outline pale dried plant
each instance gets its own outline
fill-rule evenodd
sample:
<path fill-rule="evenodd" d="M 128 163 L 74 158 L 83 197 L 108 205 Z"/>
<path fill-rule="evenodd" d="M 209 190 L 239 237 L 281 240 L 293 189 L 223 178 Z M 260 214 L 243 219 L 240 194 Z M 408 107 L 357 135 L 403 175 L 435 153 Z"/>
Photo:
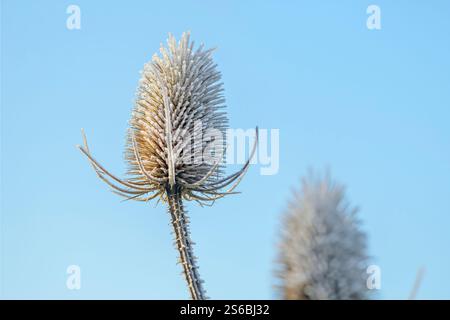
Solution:
<path fill-rule="evenodd" d="M 412 288 L 408 298 L 410 300 L 415 300 L 417 296 L 419 289 L 423 280 L 424 275 L 426 270 L 424 266 L 420 267 L 422 268 L 419 268 L 416 274 L 415 280 Z"/>
<path fill-rule="evenodd" d="M 350 207 L 346 199 L 344 186 L 332 182 L 328 172 L 323 179 L 310 171 L 309 175 L 302 182 L 302 191 L 295 191 L 283 220 L 276 275 L 278 280 L 278 292 L 283 299 L 306 300 L 324 300 L 367 299 L 366 274 L 367 261 L 366 250 L 366 235 L 360 229 L 360 223 L 356 215 L 357 209 Z"/>
<path fill-rule="evenodd" d="M 232 194 L 248 169 L 257 145 L 257 128 L 255 142 L 248 160 L 239 171 L 223 178 L 225 140 L 228 121 L 224 107 L 223 85 L 220 81 L 221 75 L 212 59 L 212 49 L 204 50 L 202 44 L 194 51 L 194 43 L 189 40 L 189 33 L 184 33 L 178 43 L 173 36 L 169 35 L 167 48 L 161 45 L 160 55 L 155 54 L 150 62 L 144 66 L 130 123 L 130 128 L 127 136 L 125 157 L 128 164 L 127 179 L 121 179 L 107 171 L 91 154 L 83 131 L 84 146 L 78 146 L 84 155 L 88 158 L 98 177 L 110 186 L 113 192 L 127 199 L 146 202 L 155 198 L 167 203 L 175 236 L 175 240 L 183 270 L 192 299 L 206 299 L 205 292 L 198 272 L 197 259 L 193 253 L 193 243 L 190 237 L 187 213 L 184 209 L 182 200 L 194 200 L 202 204 L 210 204 L 228 194 Z M 220 134 L 222 139 L 204 139 L 204 133 L 211 128 Z M 213 162 L 204 160 L 204 155 L 209 150 L 215 150 L 216 154 Z"/>

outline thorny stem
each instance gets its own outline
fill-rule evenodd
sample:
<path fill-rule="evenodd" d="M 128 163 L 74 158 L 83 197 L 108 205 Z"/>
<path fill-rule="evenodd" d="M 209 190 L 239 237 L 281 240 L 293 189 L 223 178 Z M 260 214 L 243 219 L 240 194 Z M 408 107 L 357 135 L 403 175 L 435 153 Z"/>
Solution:
<path fill-rule="evenodd" d="M 206 299 L 205 292 L 202 287 L 202 281 L 200 278 L 196 264 L 196 258 L 193 253 L 193 243 L 189 236 L 188 219 L 183 207 L 181 195 L 180 194 L 175 186 L 174 191 L 167 190 L 167 196 L 170 216 L 175 236 L 175 243 L 180 255 L 180 262 L 183 268 L 183 272 L 192 298 L 194 300 L 202 300 Z"/>

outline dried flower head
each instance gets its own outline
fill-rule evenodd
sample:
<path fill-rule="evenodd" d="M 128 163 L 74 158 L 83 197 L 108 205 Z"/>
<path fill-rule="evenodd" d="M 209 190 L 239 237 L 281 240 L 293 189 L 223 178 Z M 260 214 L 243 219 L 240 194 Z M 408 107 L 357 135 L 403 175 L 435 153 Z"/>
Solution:
<path fill-rule="evenodd" d="M 333 183 L 328 173 L 325 178 L 316 178 L 312 172 L 307 178 L 303 180 L 301 192 L 295 192 L 284 217 L 277 274 L 280 281 L 280 292 L 284 299 L 315 300 L 365 299 L 367 294 L 365 275 L 366 251 L 366 237 L 359 227 L 359 221 L 356 217 L 357 210 L 350 208 L 345 199 L 344 186 Z"/>
<path fill-rule="evenodd" d="M 240 171 L 223 178 L 223 167 L 225 139 L 228 122 L 224 106 L 223 85 L 220 81 L 221 75 L 212 59 L 212 50 L 204 50 L 202 45 L 194 51 L 194 43 L 189 41 L 189 33 L 184 33 L 178 44 L 173 36 L 169 35 L 167 48 L 161 45 L 160 56 L 155 54 L 150 62 L 145 64 L 137 92 L 137 96 L 126 141 L 125 156 L 129 166 L 127 179 L 117 178 L 96 161 L 90 152 L 83 132 L 84 146 L 79 148 L 86 155 L 100 179 L 107 183 L 115 193 L 128 199 L 145 202 L 155 198 L 160 199 L 168 204 L 180 257 L 191 294 L 193 299 L 204 299 L 204 294 L 192 251 L 192 243 L 190 239 L 186 213 L 183 209 L 182 199 L 194 200 L 202 204 L 212 204 L 215 200 L 232 193 L 248 169 L 250 161 L 255 152 L 257 143 L 256 138 L 250 157 Z"/>

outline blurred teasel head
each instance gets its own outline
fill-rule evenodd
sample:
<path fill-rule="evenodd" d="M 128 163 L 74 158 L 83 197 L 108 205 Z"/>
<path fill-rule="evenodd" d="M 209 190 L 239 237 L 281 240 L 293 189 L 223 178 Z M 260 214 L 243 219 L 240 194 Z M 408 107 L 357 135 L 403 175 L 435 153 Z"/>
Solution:
<path fill-rule="evenodd" d="M 105 169 L 91 154 L 83 132 L 84 146 L 78 147 L 89 160 L 99 178 L 109 185 L 114 192 L 128 200 L 148 201 L 157 197 L 168 204 L 180 257 L 192 299 L 201 299 L 205 297 L 197 271 L 193 254 L 187 221 L 186 213 L 183 209 L 182 200 L 194 200 L 202 204 L 211 204 L 218 199 L 232 193 L 248 169 L 256 149 L 258 132 L 256 127 L 256 139 L 248 160 L 239 171 L 226 177 L 223 176 L 226 132 L 228 125 L 220 73 L 212 58 L 213 49 L 205 50 L 202 44 L 196 50 L 188 32 L 184 33 L 178 43 L 173 36 L 169 35 L 166 48 L 161 44 L 160 55 L 155 54 L 150 62 L 144 66 L 137 91 L 137 95 L 126 140 L 125 157 L 128 164 L 127 179 L 120 179 Z"/>
<path fill-rule="evenodd" d="M 303 179 L 301 192 L 295 191 L 283 218 L 281 240 L 279 244 L 278 267 L 276 272 L 279 282 L 278 288 L 282 299 L 307 300 L 326 300 L 367 299 L 366 274 L 366 236 L 360 229 L 360 223 L 356 216 L 358 209 L 350 207 L 345 197 L 345 190 L 343 186 L 333 182 L 328 172 L 324 178 L 315 176 L 311 171 L 307 178 Z"/>

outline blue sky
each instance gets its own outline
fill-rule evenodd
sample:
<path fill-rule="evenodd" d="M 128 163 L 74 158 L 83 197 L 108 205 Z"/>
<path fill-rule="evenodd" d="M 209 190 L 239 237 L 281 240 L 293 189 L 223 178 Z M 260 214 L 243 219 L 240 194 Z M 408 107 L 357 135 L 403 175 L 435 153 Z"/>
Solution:
<path fill-rule="evenodd" d="M 231 128 L 276 128 L 280 130 L 280 169 L 277 175 L 261 176 L 258 165 L 253 166 L 239 188 L 242 194 L 223 199 L 210 208 L 188 203 L 201 274 L 211 298 L 263 299 L 275 297 L 273 272 L 280 218 L 293 187 L 299 187 L 299 179 L 311 167 L 319 169 L 330 167 L 335 178 L 346 185 L 350 202 L 358 207 L 369 239 L 371 260 L 382 269 L 382 286 L 377 298 L 407 298 L 418 269 L 423 265 L 427 270 L 417 298 L 450 298 L 450 26 L 448 1 L 225 1 L 157 1 L 1 1 L 1 298 L 75 299 L 108 298 L 143 299 L 175 299 L 188 297 L 170 232 L 169 217 L 163 205 L 124 202 L 107 190 L 75 147 L 81 140 L 80 127 L 86 130 L 94 155 L 118 175 L 126 169 L 121 152 L 140 71 L 170 32 L 177 36 L 189 29 L 195 42 L 218 47 L 215 57 L 223 76 Z M 81 30 L 66 29 L 66 7 L 74 3 L 81 8 Z M 66 289 L 66 267 L 73 264 L 81 266 L 81 290 Z M 376 3 L 381 9 L 381 30 L 366 29 L 366 7 Z"/>

